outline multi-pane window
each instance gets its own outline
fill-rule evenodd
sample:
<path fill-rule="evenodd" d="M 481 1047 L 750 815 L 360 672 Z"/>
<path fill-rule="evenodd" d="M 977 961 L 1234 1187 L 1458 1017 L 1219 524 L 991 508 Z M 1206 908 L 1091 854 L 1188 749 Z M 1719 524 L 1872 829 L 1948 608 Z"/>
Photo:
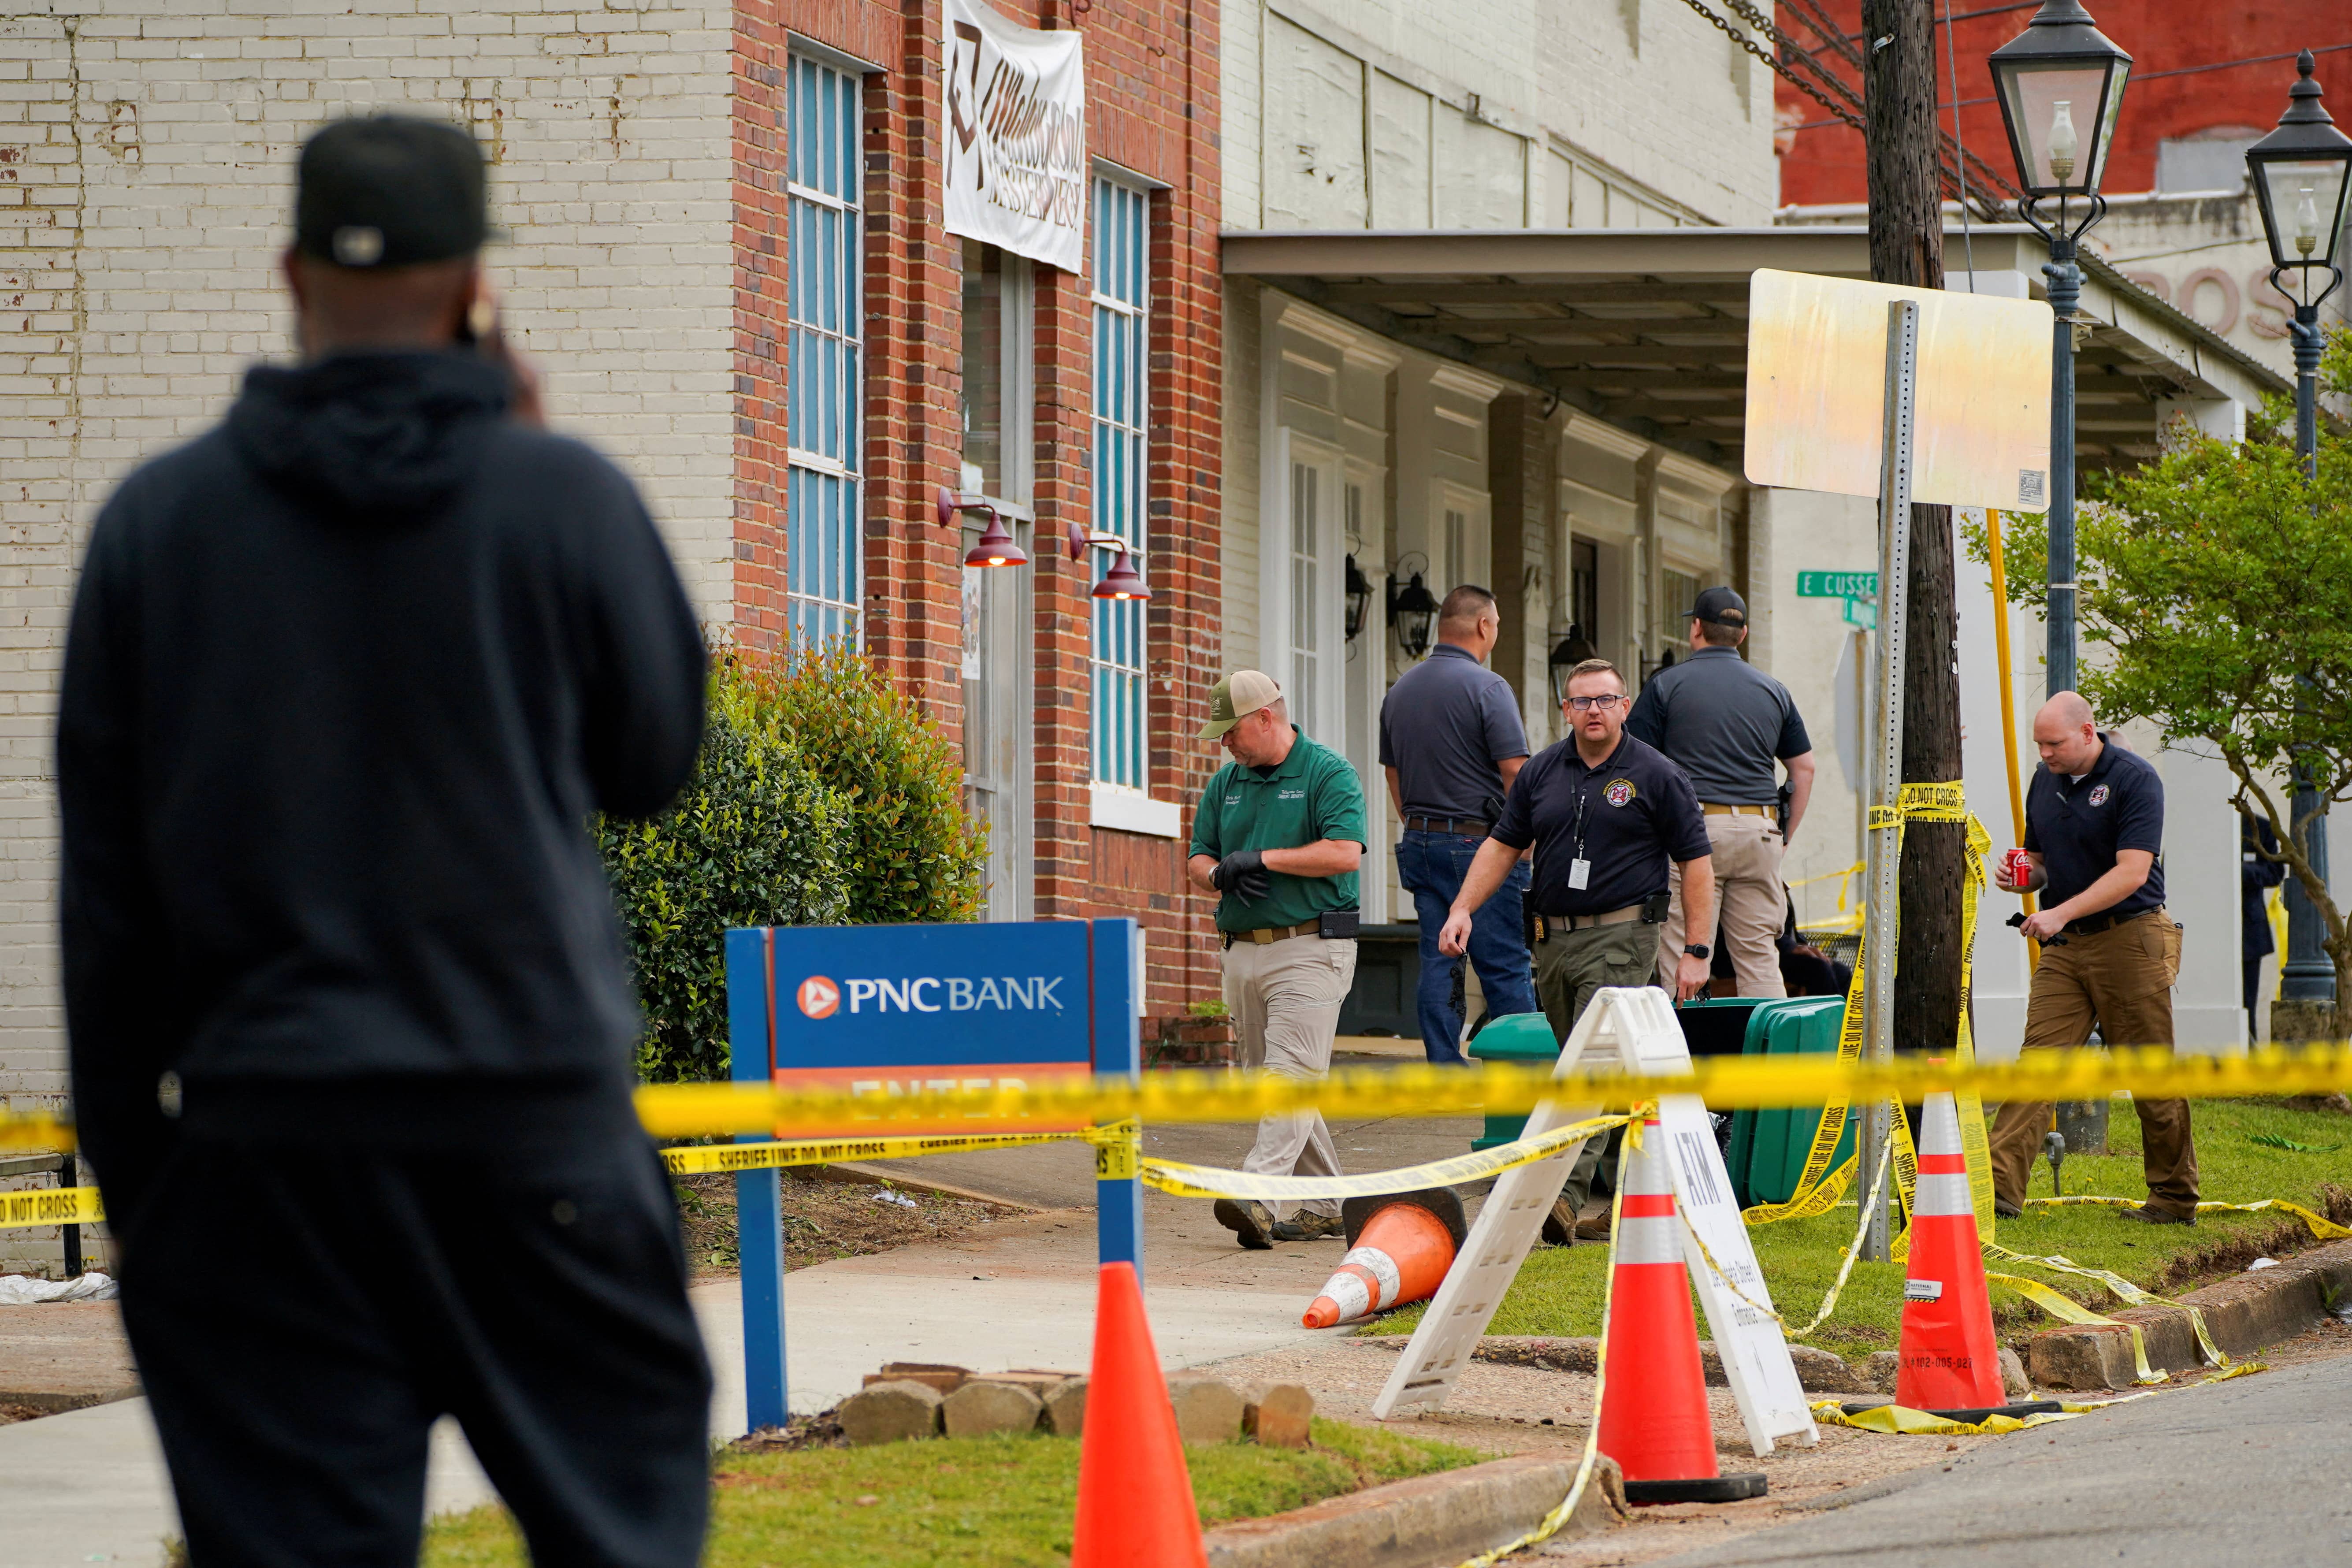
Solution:
<path fill-rule="evenodd" d="M 790 60 L 787 153 L 789 221 L 789 464 L 787 587 L 790 637 L 797 647 L 859 637 L 862 402 L 862 323 L 860 136 L 862 83 L 856 76 L 797 55 Z"/>
<path fill-rule="evenodd" d="M 1094 323 L 1092 482 L 1095 531 L 1118 538 L 1139 563 L 1145 545 L 1147 428 L 1148 195 L 1109 180 L 1094 183 Z M 1094 600 L 1091 648 L 1093 776 L 1098 782 L 1140 791 L 1147 787 L 1148 731 L 1145 696 L 1145 606 L 1139 601 Z M 1116 560 L 1117 550 L 1098 548 L 1093 553 L 1097 578 Z"/>

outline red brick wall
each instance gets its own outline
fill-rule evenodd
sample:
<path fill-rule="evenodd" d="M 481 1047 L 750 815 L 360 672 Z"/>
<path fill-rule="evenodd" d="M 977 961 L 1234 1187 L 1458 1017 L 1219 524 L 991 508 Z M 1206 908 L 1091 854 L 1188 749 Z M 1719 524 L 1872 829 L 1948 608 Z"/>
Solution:
<path fill-rule="evenodd" d="M 746 640 L 780 638 L 783 624 L 783 273 L 781 69 L 790 31 L 883 68 L 866 79 L 866 647 L 953 736 L 961 736 L 961 542 L 931 521 L 929 496 L 958 479 L 961 242 L 941 226 L 938 0 L 738 0 L 735 26 L 737 616 Z M 1024 26 L 1077 27 L 1086 35 L 1089 152 L 1166 186 L 1152 197 L 1151 408 L 1148 552 L 1151 794 L 1181 804 L 1185 826 L 1218 753 L 1195 739 L 1219 659 L 1215 500 L 1220 478 L 1221 296 L 1218 273 L 1217 9 L 1213 0 L 1120 0 L 1074 13 L 1068 0 L 1020 0 L 997 8 Z M 1040 266 L 1036 273 L 1035 539 L 1035 906 L 1040 919 L 1134 915 L 1147 927 L 1150 1012 L 1164 1016 L 1219 992 L 1211 900 L 1193 893 L 1181 878 L 1182 843 L 1090 826 L 1089 571 L 1052 548 L 1073 519 L 1089 521 L 1092 309 L 1087 280 Z"/>

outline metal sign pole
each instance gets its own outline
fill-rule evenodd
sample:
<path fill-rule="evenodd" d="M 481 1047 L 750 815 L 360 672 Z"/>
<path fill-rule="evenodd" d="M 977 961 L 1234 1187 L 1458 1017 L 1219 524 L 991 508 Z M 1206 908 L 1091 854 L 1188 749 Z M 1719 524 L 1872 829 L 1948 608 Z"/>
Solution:
<path fill-rule="evenodd" d="M 1896 951 L 1906 628 L 1914 416 L 1920 311 L 1916 301 L 1900 299 L 1888 304 L 1884 438 L 1880 502 L 1881 544 L 1877 640 L 1875 753 L 1869 766 L 1870 824 L 1867 834 L 1864 952 L 1864 1056 L 1873 1061 L 1891 1058 Z M 1888 1152 L 1890 1107 L 1883 1100 L 1864 1108 L 1857 1194 L 1867 1194 L 1875 1184 L 1883 1195 L 1867 1222 L 1863 1257 L 1874 1262 L 1891 1258 L 1892 1183 L 1874 1183 L 1878 1163 Z"/>

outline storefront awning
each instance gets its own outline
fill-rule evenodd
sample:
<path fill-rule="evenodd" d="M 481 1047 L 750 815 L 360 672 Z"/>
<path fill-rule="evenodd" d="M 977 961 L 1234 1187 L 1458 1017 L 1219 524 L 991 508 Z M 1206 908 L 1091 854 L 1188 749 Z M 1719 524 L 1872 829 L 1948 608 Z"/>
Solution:
<path fill-rule="evenodd" d="M 1691 227 L 1620 231 L 1226 233 L 1222 239 L 1224 274 L 1258 279 L 1400 343 L 1539 389 L 1638 435 L 1737 471 L 1743 440 L 1748 278 L 1759 268 L 1857 278 L 1870 276 L 1867 231 L 1858 226 L 1792 226 L 1759 229 Z M 2086 254 L 2077 334 L 2078 462 L 2088 468 L 2139 461 L 2157 453 L 2160 400 L 2231 401 L 2255 408 L 2264 394 L 2292 392 L 2287 380 Z M 2042 295 L 2046 246 L 2030 228 L 2013 225 L 1947 232 L 1943 258 L 1952 288 L 1970 270 L 1983 290 Z"/>

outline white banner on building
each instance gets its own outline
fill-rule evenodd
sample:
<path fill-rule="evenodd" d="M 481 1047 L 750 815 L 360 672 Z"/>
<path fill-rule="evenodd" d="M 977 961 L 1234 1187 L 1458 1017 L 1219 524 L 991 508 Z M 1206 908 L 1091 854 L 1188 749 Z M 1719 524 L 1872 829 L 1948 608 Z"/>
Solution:
<path fill-rule="evenodd" d="M 1084 272 L 1088 166 L 1085 141 L 1085 88 L 1082 37 L 1078 32 L 1030 30 L 1004 20 L 982 0 L 945 0 L 944 86 L 948 127 L 944 210 L 947 231 L 993 245 L 1076 274 Z"/>

